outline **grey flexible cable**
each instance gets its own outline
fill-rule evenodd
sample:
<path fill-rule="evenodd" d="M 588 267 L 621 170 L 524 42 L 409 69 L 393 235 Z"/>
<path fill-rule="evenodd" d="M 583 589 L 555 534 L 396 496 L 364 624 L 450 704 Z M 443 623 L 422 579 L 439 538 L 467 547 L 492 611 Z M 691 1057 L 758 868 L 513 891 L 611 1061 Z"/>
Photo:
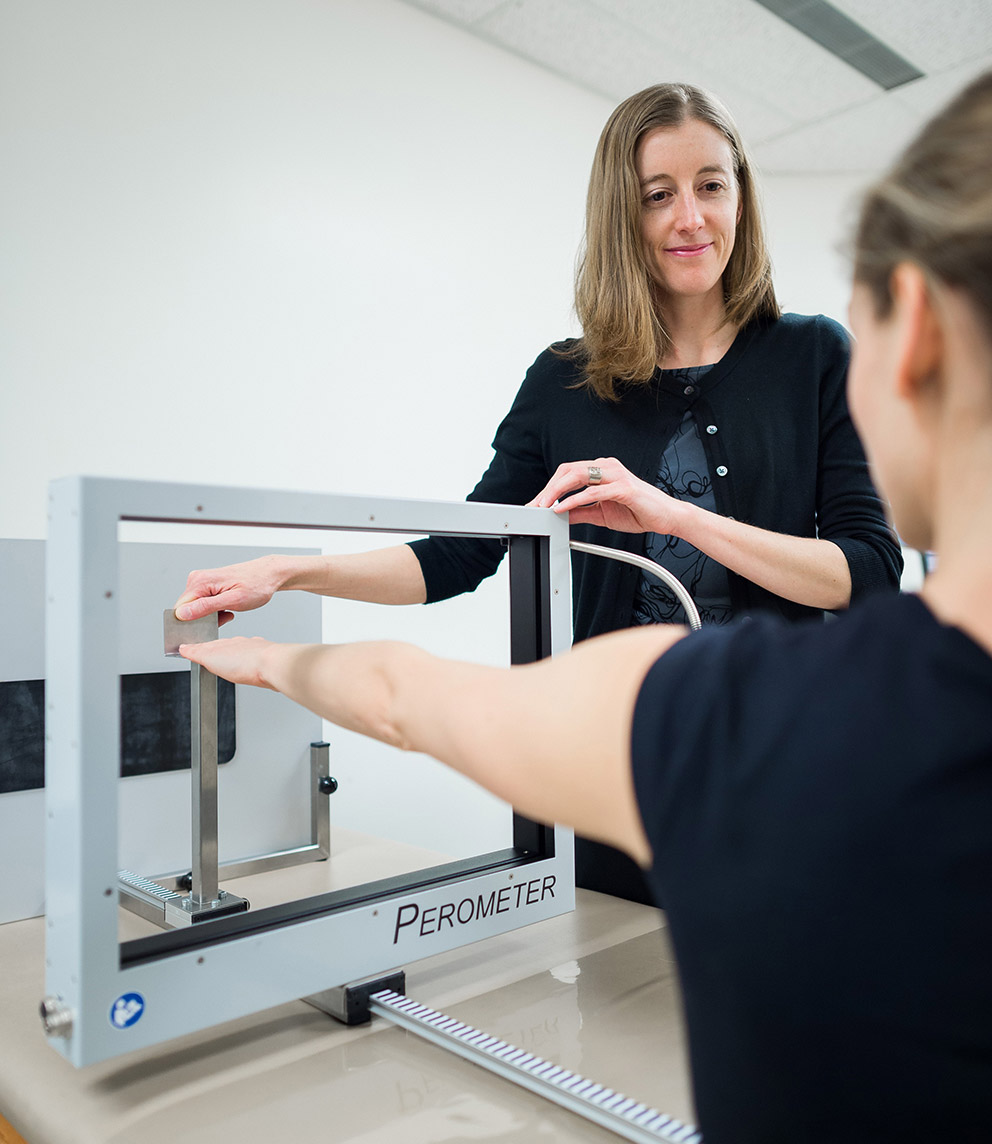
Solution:
<path fill-rule="evenodd" d="M 599 545 L 576 541 L 569 541 L 570 549 L 627 563 L 638 567 L 661 580 L 673 591 L 684 608 L 691 630 L 699 630 L 702 626 L 698 611 L 691 597 L 681 582 L 669 571 L 657 563 L 643 556 Z"/>

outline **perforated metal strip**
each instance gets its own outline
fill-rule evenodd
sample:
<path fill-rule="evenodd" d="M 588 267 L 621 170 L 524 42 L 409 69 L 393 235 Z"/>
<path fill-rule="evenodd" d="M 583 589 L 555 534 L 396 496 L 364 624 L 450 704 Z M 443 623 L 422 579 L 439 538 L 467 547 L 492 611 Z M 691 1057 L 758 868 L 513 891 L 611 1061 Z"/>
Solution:
<path fill-rule="evenodd" d="M 662 1140 L 674 1144 L 701 1144 L 703 1138 L 696 1128 L 476 1029 L 391 990 L 381 990 L 370 997 L 370 1008 L 372 1012 L 570 1110 L 626 1139 L 642 1144 L 655 1144 Z"/>
<path fill-rule="evenodd" d="M 181 902 L 183 895 L 177 892 L 168 889 L 157 882 L 127 870 L 118 870 L 118 878 L 121 883 L 146 893 L 164 902 Z"/>

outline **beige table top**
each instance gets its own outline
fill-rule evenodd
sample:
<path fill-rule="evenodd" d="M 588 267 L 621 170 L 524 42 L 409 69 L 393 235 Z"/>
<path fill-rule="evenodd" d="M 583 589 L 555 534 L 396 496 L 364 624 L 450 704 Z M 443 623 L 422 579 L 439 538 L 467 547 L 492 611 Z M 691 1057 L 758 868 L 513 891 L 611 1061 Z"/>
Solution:
<path fill-rule="evenodd" d="M 471 1140 L 525 1144 L 564 1141 L 608 1143 L 616 1136 L 379 1018 L 364 1027 L 345 1027 L 300 1000 L 114 1060 L 76 1070 L 46 1044 L 37 1010 L 43 991 L 43 918 L 0 925 L 0 1113 L 32 1144 L 215 1144 L 270 1144 L 350 1141 L 356 1144 L 431 1144 Z M 684 1120 L 693 1120 L 673 959 L 660 911 L 591 892 L 578 891 L 576 912 L 408 965 L 406 990 L 412 998 Z"/>

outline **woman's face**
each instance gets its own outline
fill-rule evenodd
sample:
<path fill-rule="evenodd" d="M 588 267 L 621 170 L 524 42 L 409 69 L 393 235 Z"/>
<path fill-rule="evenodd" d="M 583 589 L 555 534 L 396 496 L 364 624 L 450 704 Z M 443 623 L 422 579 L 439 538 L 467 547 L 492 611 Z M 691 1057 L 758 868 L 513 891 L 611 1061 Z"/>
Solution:
<path fill-rule="evenodd" d="M 722 276 L 732 253 L 741 209 L 731 145 L 717 129 L 697 120 L 688 120 L 678 127 L 652 129 L 640 139 L 635 157 L 641 195 L 641 232 L 646 261 L 653 279 L 664 294 L 681 297 L 696 297 L 719 293 L 722 302 Z"/>

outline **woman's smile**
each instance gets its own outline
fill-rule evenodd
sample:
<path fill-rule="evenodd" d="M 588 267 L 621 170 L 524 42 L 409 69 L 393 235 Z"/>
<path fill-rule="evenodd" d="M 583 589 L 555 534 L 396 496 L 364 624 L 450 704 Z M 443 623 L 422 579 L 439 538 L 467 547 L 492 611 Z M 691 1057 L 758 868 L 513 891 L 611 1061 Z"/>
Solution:
<path fill-rule="evenodd" d="M 713 244 L 709 242 L 707 243 L 672 247 L 666 248 L 666 253 L 681 258 L 696 257 L 708 251 L 712 248 Z"/>

